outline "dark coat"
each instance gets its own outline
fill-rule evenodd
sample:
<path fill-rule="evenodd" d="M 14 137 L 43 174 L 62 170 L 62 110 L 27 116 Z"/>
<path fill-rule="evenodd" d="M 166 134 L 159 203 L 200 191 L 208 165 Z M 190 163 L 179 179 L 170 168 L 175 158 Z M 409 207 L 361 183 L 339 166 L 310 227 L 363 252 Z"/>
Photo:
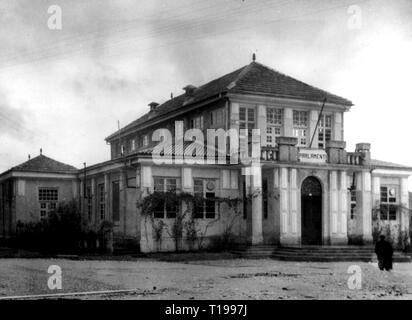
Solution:
<path fill-rule="evenodd" d="M 391 244 L 387 241 L 383 240 L 379 240 L 376 244 L 375 249 L 375 253 L 377 254 L 379 267 L 382 271 L 383 269 L 387 270 L 391 270 L 392 268 L 392 263 L 393 249 Z"/>

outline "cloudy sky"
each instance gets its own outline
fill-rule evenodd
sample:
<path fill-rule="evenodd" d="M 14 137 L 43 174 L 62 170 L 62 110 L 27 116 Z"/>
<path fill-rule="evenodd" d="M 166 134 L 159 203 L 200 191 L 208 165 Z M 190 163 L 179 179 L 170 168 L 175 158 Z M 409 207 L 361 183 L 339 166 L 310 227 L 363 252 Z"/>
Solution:
<path fill-rule="evenodd" d="M 412 166 L 412 151 L 409 147 L 409 132 L 412 103 L 410 98 L 412 67 L 412 4 L 409 0 L 387 1 L 307 0 L 181 0 L 177 1 L 89 0 L 1 0 L 0 8 L 0 172 L 26 160 L 28 155 L 37 156 L 41 147 L 44 154 L 81 168 L 83 163 L 92 164 L 109 159 L 109 147 L 103 139 L 117 129 L 117 120 L 124 126 L 148 110 L 147 104 L 152 101 L 163 102 L 173 93 L 178 96 L 186 84 L 199 85 L 249 63 L 253 52 L 257 52 L 257 61 L 301 80 L 352 100 L 356 104 L 345 118 L 345 139 L 351 152 L 357 142 L 371 142 L 373 158 L 400 163 Z M 51 5 L 59 5 L 62 11 L 62 30 L 52 30 L 47 26 L 51 15 L 48 10 Z"/>

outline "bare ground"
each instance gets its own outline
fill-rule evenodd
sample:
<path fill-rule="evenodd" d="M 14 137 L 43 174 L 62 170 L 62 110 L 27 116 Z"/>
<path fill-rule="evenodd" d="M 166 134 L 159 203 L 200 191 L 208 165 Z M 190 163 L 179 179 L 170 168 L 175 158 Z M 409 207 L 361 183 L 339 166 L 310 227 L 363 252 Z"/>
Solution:
<path fill-rule="evenodd" d="M 60 259 L 0 259 L 0 297 L 9 296 L 109 290 L 134 289 L 131 293 L 90 295 L 75 297 L 81 299 L 289 299 L 412 299 L 412 263 L 404 263 L 394 264 L 394 271 L 390 272 L 379 271 L 375 263 L 345 262 L 328 263 L 312 262 L 288 262 L 272 260 L 255 260 L 233 259 L 209 260 L 205 258 L 201 259 L 170 262 L 160 261 L 154 257 L 138 259 L 132 261 L 94 260 L 81 261 Z M 62 270 L 62 290 L 50 290 L 47 285 L 48 276 L 47 270 L 50 265 L 59 265 Z M 352 291 L 348 286 L 348 268 L 352 265 L 360 266 L 362 273 L 362 289 Z"/>

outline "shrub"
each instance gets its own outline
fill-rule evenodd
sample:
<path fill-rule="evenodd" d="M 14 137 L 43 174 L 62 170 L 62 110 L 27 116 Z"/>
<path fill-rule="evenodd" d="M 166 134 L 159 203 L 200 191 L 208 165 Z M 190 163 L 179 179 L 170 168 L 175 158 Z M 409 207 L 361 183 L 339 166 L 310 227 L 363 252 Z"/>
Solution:
<path fill-rule="evenodd" d="M 20 220 L 17 224 L 17 228 L 16 245 L 20 248 L 39 251 L 45 253 L 78 253 L 81 247 L 83 235 L 81 229 L 81 216 L 76 201 L 69 201 L 71 202 L 60 203 L 56 212 L 52 213 L 47 218 L 37 222 L 22 223 Z"/>

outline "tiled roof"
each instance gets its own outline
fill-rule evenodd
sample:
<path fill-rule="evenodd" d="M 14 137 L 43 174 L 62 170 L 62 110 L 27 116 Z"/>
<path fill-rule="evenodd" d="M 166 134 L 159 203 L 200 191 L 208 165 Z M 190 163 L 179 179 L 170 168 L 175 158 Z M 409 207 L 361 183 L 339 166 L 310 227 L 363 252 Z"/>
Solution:
<path fill-rule="evenodd" d="M 216 156 L 217 153 L 220 156 L 224 156 L 228 155 L 226 150 L 220 150 L 213 145 L 207 145 L 202 142 L 194 141 L 184 141 L 182 145 L 171 144 L 169 148 L 165 148 L 160 156 L 186 156 L 190 155 L 195 156 L 202 158 L 209 155 L 212 156 Z M 153 156 L 154 146 L 140 149 L 137 153 L 141 155 L 148 155 Z M 226 152 L 227 154 L 223 154 Z"/>
<path fill-rule="evenodd" d="M 236 93 L 269 95 L 276 97 L 315 101 L 322 101 L 326 97 L 328 102 L 347 106 L 351 106 L 353 102 L 309 85 L 256 62 L 252 63 L 205 84 L 196 89 L 192 97 L 188 98 L 183 94 L 169 100 L 157 107 L 155 111 L 149 112 L 121 129 L 122 133 L 131 128 L 142 124 L 154 118 L 165 115 L 169 113 L 203 100 L 217 95 L 221 93 L 231 92 Z M 117 135 L 117 131 L 105 139 L 109 140 Z"/>
<path fill-rule="evenodd" d="M 46 156 L 42 154 L 25 162 L 10 169 L 10 170 L 21 171 L 41 172 L 66 173 L 71 172 L 76 173 L 78 169 L 70 165 L 57 161 Z"/>

